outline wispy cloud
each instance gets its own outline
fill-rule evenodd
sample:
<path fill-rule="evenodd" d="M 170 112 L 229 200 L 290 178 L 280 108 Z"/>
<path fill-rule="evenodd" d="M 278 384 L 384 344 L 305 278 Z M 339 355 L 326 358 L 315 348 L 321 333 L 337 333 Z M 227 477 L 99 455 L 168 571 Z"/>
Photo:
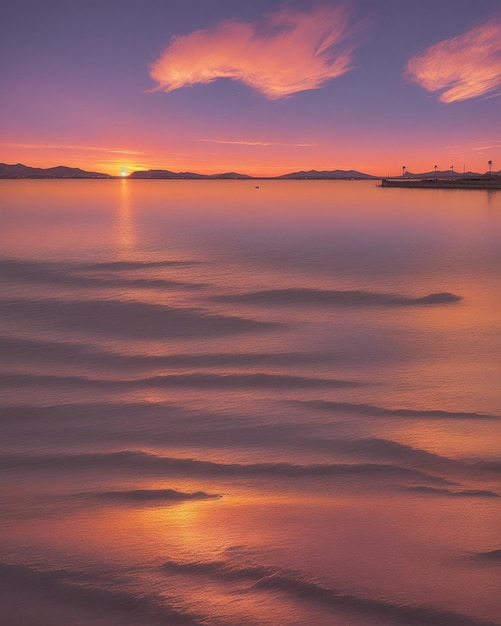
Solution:
<path fill-rule="evenodd" d="M 479 146 L 472 148 L 472 151 L 482 151 L 496 149 L 501 148 L 501 143 L 497 143 L 499 144 L 491 144 Z"/>
<path fill-rule="evenodd" d="M 440 42 L 430 47 L 421 55 L 412 57 L 407 64 L 406 73 L 409 78 L 430 92 L 441 92 L 438 98 L 445 103 L 460 101 L 481 96 L 491 92 L 501 86 L 501 18 L 495 18 L 460 35 Z"/>
<path fill-rule="evenodd" d="M 87 145 L 75 144 L 56 144 L 34 143 L 0 142 L 0 145 L 3 146 L 24 149 L 36 149 L 45 150 L 49 149 L 62 150 L 91 151 L 105 152 L 107 153 L 131 155 L 140 155 L 145 153 L 143 152 L 126 149 Z"/>
<path fill-rule="evenodd" d="M 245 23 L 234 20 L 226 20 L 212 27 L 183 36 L 175 37 L 160 58 L 151 66 L 150 75 L 158 84 L 158 90 L 170 91 L 199 83 L 210 83 L 219 78 L 228 78 L 242 82 L 260 92 L 270 99 L 278 99 L 302 91 L 321 87 L 325 82 L 350 70 L 356 44 L 353 38 L 355 29 L 350 23 L 350 14 L 345 4 L 337 7 L 319 5 L 308 12 L 304 12 L 288 8 L 266 15 L 262 22 Z"/>
<path fill-rule="evenodd" d="M 485 139 L 480 141 L 472 142 L 461 144 L 456 144 L 448 145 L 444 146 L 444 149 L 449 150 L 468 152 L 479 152 L 487 150 L 493 150 L 501 148 L 501 140 L 495 139 Z"/>
<path fill-rule="evenodd" d="M 143 155 L 146 153 L 142 151 L 138 151 L 123 149 L 108 149 L 104 148 L 103 150 L 113 153 L 131 155 Z"/>
<path fill-rule="evenodd" d="M 319 144 L 315 142 L 292 143 L 288 142 L 260 141 L 236 140 L 203 139 L 200 139 L 196 141 L 203 142 L 220 144 L 229 145 L 242 145 L 254 147 L 282 146 L 297 147 L 309 147 L 316 146 Z"/>

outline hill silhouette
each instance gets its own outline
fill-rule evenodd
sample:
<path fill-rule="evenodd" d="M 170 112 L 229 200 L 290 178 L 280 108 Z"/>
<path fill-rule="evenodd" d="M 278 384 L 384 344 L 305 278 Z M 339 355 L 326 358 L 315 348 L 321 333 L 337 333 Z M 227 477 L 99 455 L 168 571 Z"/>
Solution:
<path fill-rule="evenodd" d="M 276 177 L 279 179 L 378 179 L 381 177 L 374 176 L 354 170 L 338 170 L 324 171 L 311 170 L 307 171 L 300 171 L 286 174 Z"/>
<path fill-rule="evenodd" d="M 65 166 L 59 166 L 48 168 L 33 168 L 19 163 L 11 165 L 0 163 L 0 178 L 89 178 L 113 178 L 106 174 L 95 172 L 90 172 L 77 168 L 72 168 Z"/>
<path fill-rule="evenodd" d="M 254 178 L 248 175 L 235 172 L 230 172 L 219 174 L 208 175 L 190 172 L 178 172 L 178 173 L 167 170 L 148 170 L 144 171 L 136 171 L 130 174 L 128 178 L 151 179 L 247 179 Z"/>
<path fill-rule="evenodd" d="M 313 170 L 292 172 L 277 176 L 253 176 L 237 172 L 228 172 L 217 174 L 202 174 L 194 172 L 176 172 L 160 169 L 134 171 L 126 178 L 137 179 L 159 179 L 222 180 L 239 179 L 314 180 L 379 180 L 386 177 L 370 175 L 356 170 L 325 170 L 321 171 Z M 93 178 L 102 179 L 123 178 L 98 172 L 91 172 L 80 169 L 63 166 L 59 166 L 48 168 L 35 168 L 19 163 L 12 165 L 0 163 L 0 179 L 60 179 L 64 178 L 85 179 Z M 501 176 L 501 171 L 481 174 L 473 172 L 462 174 L 449 169 L 444 171 L 417 173 L 406 171 L 402 178 L 409 179 L 449 179 L 453 178 Z"/>

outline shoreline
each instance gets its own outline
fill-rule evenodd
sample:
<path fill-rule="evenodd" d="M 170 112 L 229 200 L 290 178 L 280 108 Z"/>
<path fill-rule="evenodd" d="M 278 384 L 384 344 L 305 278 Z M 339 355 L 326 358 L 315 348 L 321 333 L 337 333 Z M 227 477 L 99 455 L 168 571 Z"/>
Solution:
<path fill-rule="evenodd" d="M 485 178 L 484 179 L 475 177 L 469 178 L 468 177 L 454 179 L 401 179 L 381 178 L 381 187 L 386 188 L 415 188 L 432 189 L 461 189 L 484 190 L 501 190 L 501 177 Z"/>

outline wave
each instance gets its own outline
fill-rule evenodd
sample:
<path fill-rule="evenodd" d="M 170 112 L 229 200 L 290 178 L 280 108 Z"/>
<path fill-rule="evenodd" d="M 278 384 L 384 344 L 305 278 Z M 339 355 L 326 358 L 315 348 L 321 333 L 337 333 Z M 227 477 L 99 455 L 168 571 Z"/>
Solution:
<path fill-rule="evenodd" d="M 391 409 L 367 404 L 363 404 L 315 400 L 313 401 L 293 401 L 294 404 L 306 406 L 315 409 L 333 412 L 340 412 L 353 414 L 361 416 L 402 417 L 409 417 L 447 419 L 470 419 L 493 420 L 500 419 L 496 415 L 474 412 L 435 410 Z"/>
<path fill-rule="evenodd" d="M 73 273 L 67 270 L 67 265 L 64 269 L 53 263 L 49 263 L 29 261 L 18 261 L 3 259 L 0 263 L 0 276 L 3 280 L 21 282 L 33 282 L 47 284 L 63 285 L 71 288 L 86 287 L 96 288 L 103 287 L 115 287 L 120 288 L 127 287 L 139 289 L 155 289 L 174 288 L 194 290 L 204 288 L 206 284 L 159 278 L 152 279 L 142 278 L 126 278 L 119 276 L 88 276 Z M 87 270 L 90 266 L 83 266 Z"/>
<path fill-rule="evenodd" d="M 327 454 L 327 464 L 296 466 L 294 462 L 278 468 L 269 463 L 258 467 L 208 465 L 206 470 L 222 476 L 266 475 L 267 469 L 270 478 L 284 476 L 337 476 L 356 482 L 351 487 L 364 487 L 364 483 L 378 482 L 380 488 L 393 490 L 403 483 L 416 487 L 415 492 L 426 493 L 421 476 L 426 475 L 426 484 L 455 485 L 455 492 L 429 490 L 429 495 L 476 497 L 497 497 L 497 492 L 484 487 L 485 481 L 493 482 L 500 473 L 481 463 L 465 459 L 451 458 L 386 439 L 374 438 L 334 438 L 306 424 L 254 422 L 248 418 L 217 413 L 192 411 L 176 404 L 162 403 L 99 404 L 95 403 L 37 407 L 32 405 L 22 405 L 0 409 L 0 426 L 3 436 L 0 449 L 6 453 L 19 448 L 20 440 L 26 445 L 61 447 L 68 450 L 106 446 L 108 450 L 128 450 L 164 446 L 174 449 L 201 449 L 238 450 L 259 449 L 265 457 L 275 455 L 277 450 L 286 455 L 309 454 L 314 462 Z M 173 461 L 165 461 L 163 471 L 154 459 L 131 455 L 127 463 L 122 456 L 107 461 L 100 456 L 94 463 L 113 469 L 114 463 L 142 473 L 185 472 L 201 475 L 204 467 L 188 461 L 182 468 Z M 53 465 L 86 466 L 86 458 L 62 460 L 58 458 Z M 35 466 L 38 461 L 18 458 L 13 465 Z M 51 459 L 39 463 L 50 471 Z M 91 456 L 87 464 L 92 465 Z"/>
<path fill-rule="evenodd" d="M 96 470 L 127 470 L 142 471 L 151 474 L 177 473 L 201 476 L 209 475 L 232 478 L 244 477 L 293 478 L 325 477 L 379 479 L 415 480 L 442 484 L 454 484 L 447 480 L 416 469 L 411 469 L 390 464 L 364 463 L 338 464 L 312 464 L 306 465 L 283 462 L 239 464 L 197 460 L 192 458 L 163 457 L 141 451 L 127 450 L 107 453 L 55 454 L 36 455 L 26 454 L 8 454 L 0 455 L 0 467 L 4 469 L 41 469 L 58 471 L 87 469 Z"/>
<path fill-rule="evenodd" d="M 405 444 L 386 439 L 366 437 L 368 438 L 357 438 L 332 440 L 326 439 L 318 441 L 318 445 L 326 449 L 330 448 L 338 452 L 368 456 L 375 456 L 390 459 L 399 459 L 408 462 L 424 463 L 428 465 L 463 466 L 464 464 L 459 461 L 418 448 Z"/>
<path fill-rule="evenodd" d="M 478 461 L 469 461 L 472 467 L 485 471 L 495 473 L 501 473 L 501 462 L 497 461 L 482 460 Z"/>
<path fill-rule="evenodd" d="M 149 355 L 141 354 L 133 355 L 101 350 L 77 343 L 48 341 L 37 339 L 6 336 L 0 336 L 0 359 L 10 362 L 14 360 L 42 360 L 48 362 L 65 362 L 94 363 L 101 366 L 106 365 L 125 369 L 137 367 L 164 368 L 224 367 L 255 366 L 276 366 L 305 365 L 344 362 L 345 356 L 335 355 L 323 352 L 302 353 L 298 352 L 257 352 L 235 353 L 197 353 L 191 354 L 181 353 L 165 355 Z"/>
<path fill-rule="evenodd" d="M 66 610 L 78 611 L 78 624 L 93 624 L 98 610 L 100 617 L 107 617 L 113 624 L 118 623 L 126 625 L 141 624 L 158 626 L 165 624 L 198 626 L 207 623 L 201 616 L 192 615 L 168 604 L 164 598 L 160 599 L 150 595 L 141 595 L 126 591 L 110 588 L 104 578 L 66 569 L 43 569 L 36 567 L 0 562 L 0 598 L 2 602 L 2 616 L 6 623 L 19 624 L 19 607 L 28 602 L 31 609 L 36 609 L 37 619 L 36 623 L 50 623 L 53 612 L 49 604 L 46 621 L 44 614 L 48 602 L 57 607 L 57 615 L 64 615 Z M 72 621 L 73 611 L 68 619 Z"/>
<path fill-rule="evenodd" d="M 279 328 L 281 324 L 254 320 L 240 317 L 214 314 L 195 308 L 178 308 L 135 301 L 103 300 L 66 301 L 57 299 L 31 300 L 24 299 L 0 300 L 3 318 L 10 320 L 24 321 L 54 329 L 88 333 L 128 339 L 161 339 L 193 338 L 217 336 L 224 336 L 241 333 L 269 330 Z"/>
<path fill-rule="evenodd" d="M 433 495 L 443 495 L 457 497 L 479 497 L 496 498 L 501 497 L 497 492 L 486 490 L 474 490 L 470 489 L 455 491 L 444 488 L 438 488 L 426 486 L 407 486 L 401 488 L 408 491 L 409 491 Z"/>
<path fill-rule="evenodd" d="M 456 463 L 455 460 L 408 445 L 390 440 L 378 438 L 357 438 L 359 439 L 338 440 L 336 444 L 350 453 L 358 452 L 382 455 L 388 457 L 398 458 L 402 457 L 409 458 L 414 458 L 421 461 L 432 462 L 437 462 Z"/>
<path fill-rule="evenodd" d="M 482 469 L 477 462 L 470 462 L 447 457 L 392 440 L 374 437 L 354 438 L 322 436 L 322 427 L 315 438 L 311 423 L 278 422 L 270 423 L 236 415 L 230 416 L 212 412 L 202 412 L 189 410 L 177 404 L 168 402 L 116 402 L 101 403 L 79 403 L 43 406 L 26 404 L 0 408 L 0 418 L 4 432 L 26 430 L 26 422 L 30 422 L 30 431 L 40 436 L 39 430 L 32 431 L 37 424 L 45 431 L 49 432 L 53 426 L 66 426 L 65 435 L 74 429 L 81 437 L 83 429 L 87 430 L 89 425 L 98 422 L 100 427 L 99 436 L 104 437 L 118 425 L 122 434 L 127 435 L 130 428 L 129 436 L 146 441 L 161 441 L 163 436 L 174 442 L 193 443 L 197 441 L 216 446 L 276 446 L 320 452 L 330 451 L 352 456 L 373 457 L 422 464 L 455 468 Z M 132 426 L 140 418 L 140 433 Z"/>
<path fill-rule="evenodd" d="M 178 562 L 170 560 L 163 563 L 162 570 L 168 574 L 182 574 L 208 577 L 230 582 L 239 581 L 243 582 L 247 581 L 250 585 L 249 591 L 256 590 L 284 593 L 301 602 L 315 602 L 337 609 L 364 614 L 391 623 L 404 624 L 408 626 L 500 626 L 493 622 L 446 610 L 419 605 L 413 605 L 394 602 L 386 599 L 378 599 L 345 593 L 339 590 L 324 586 L 316 582 L 274 567 L 257 565 L 241 566 L 222 561 L 212 561 Z"/>
<path fill-rule="evenodd" d="M 98 379 L 81 376 L 71 376 L 0 373 L 0 385 L 33 385 L 44 386 L 52 384 L 59 386 L 86 388 L 122 389 L 129 389 L 181 387 L 211 389 L 292 389 L 358 387 L 368 384 L 362 382 L 333 379 L 308 378 L 299 376 L 258 373 L 243 374 L 217 374 L 198 372 L 197 373 L 175 374 L 134 379 Z"/>
<path fill-rule="evenodd" d="M 41 406 L 36 404 L 24 404 L 0 408 L 0 418 L 4 434 L 24 432 L 28 428 L 39 437 L 63 425 L 66 438 L 74 429 L 77 438 L 85 436 L 91 425 L 98 424 L 100 429 L 95 435 L 103 438 L 120 432 L 123 436 L 146 442 L 167 440 L 171 444 L 179 443 L 188 444 L 200 443 L 225 447 L 253 446 L 308 450 L 316 452 L 331 452 L 372 459 L 383 459 L 387 461 L 464 470 L 469 472 L 494 473 L 501 471 L 501 462 L 451 458 L 395 441 L 376 437 L 353 438 L 325 436 L 322 424 L 318 427 L 310 423 L 302 423 L 257 421 L 253 418 L 207 411 L 194 411 L 172 402 L 83 402 Z"/>
<path fill-rule="evenodd" d="M 113 403 L 86 402 L 82 403 L 69 403 L 53 405 L 23 404 L 6 407 L 0 406 L 0 417 L 4 424 L 11 422 L 21 424 L 25 421 L 37 421 L 46 425 L 56 421 L 76 425 L 81 419 L 84 427 L 91 418 L 97 418 L 101 422 L 112 422 L 114 418 L 127 418 L 134 417 L 162 419 L 165 426 L 172 425 L 176 418 L 186 429 L 188 425 L 187 419 L 193 420 L 198 417 L 201 423 L 207 421 L 207 414 L 191 412 L 176 404 L 168 402 L 121 402 Z M 216 413 L 213 418 L 218 418 Z"/>
<path fill-rule="evenodd" d="M 171 402 L 115 402 L 100 403 L 79 403 L 43 406 L 26 404 L 0 408 L 0 422 L 3 435 L 3 445 L 5 450 L 22 436 L 25 441 L 28 433 L 32 441 L 78 445 L 84 442 L 89 445 L 106 442 L 108 446 L 119 447 L 161 445 L 215 447 L 219 449 L 237 449 L 255 447 L 261 450 L 272 449 L 307 452 L 317 455 L 327 453 L 346 456 L 350 463 L 358 460 L 395 465 L 435 473 L 454 481 L 461 481 L 466 478 L 493 479 L 501 469 L 501 465 L 484 461 L 451 458 L 392 440 L 373 437 L 356 438 L 344 436 L 337 438 L 325 433 L 324 426 L 307 423 L 257 421 L 253 418 L 207 411 L 194 411 Z"/>
<path fill-rule="evenodd" d="M 500 561 L 501 563 L 501 549 L 497 549 L 495 550 L 484 552 L 480 552 L 475 555 L 479 558 L 486 559 L 494 561 Z"/>
<path fill-rule="evenodd" d="M 115 261 L 85 264 L 78 266 L 82 269 L 87 270 L 126 271 L 144 269 L 168 267 L 187 267 L 201 265 L 202 261 L 188 260 L 173 260 L 151 261 L 142 261 Z"/>
<path fill-rule="evenodd" d="M 26 432 L 26 423 L 30 422 L 30 431 L 40 437 L 40 429 L 49 433 L 53 427 L 65 426 L 66 437 L 73 429 L 80 438 L 89 425 L 99 422 L 99 436 L 104 437 L 117 426 L 122 434 L 146 441 L 159 441 L 166 437 L 171 441 L 191 443 L 198 441 L 216 446 L 264 446 L 317 451 L 329 451 L 366 457 L 377 457 L 394 460 L 398 459 L 429 464 L 441 464 L 449 466 L 460 466 L 462 462 L 394 441 L 380 438 L 334 438 L 322 436 L 322 427 L 315 437 L 310 423 L 273 422 L 259 421 L 243 416 L 194 411 L 170 402 L 99 403 L 95 402 L 41 406 L 26 404 L 0 408 L 0 418 L 4 432 Z M 140 433 L 134 426 L 140 417 Z"/>
<path fill-rule="evenodd" d="M 276 446 L 317 451 L 329 451 L 365 457 L 373 457 L 434 465 L 482 469 L 482 462 L 453 459 L 391 440 L 374 437 L 354 438 L 323 436 L 322 426 L 316 437 L 311 423 L 274 422 L 258 421 L 244 416 L 194 411 L 172 402 L 92 402 L 51 405 L 24 404 L 0 408 L 0 419 L 5 433 L 10 426 L 12 430 L 26 432 L 26 423 L 30 421 L 30 431 L 40 436 L 39 430 L 32 431 L 36 425 L 48 433 L 53 426 L 66 426 L 65 436 L 74 428 L 81 435 L 83 429 L 87 430 L 89 425 L 98 422 L 100 426 L 99 436 L 104 436 L 116 424 L 124 435 L 129 427 L 132 437 L 144 436 L 145 440 L 161 440 L 161 436 L 167 436 L 170 441 L 192 443 L 199 440 L 207 444 L 222 446 Z M 140 433 L 132 426 L 140 419 Z"/>
<path fill-rule="evenodd" d="M 160 289 L 173 288 L 191 290 L 200 290 L 208 286 L 204 283 L 195 283 L 175 280 L 163 279 L 158 278 L 154 279 L 136 278 L 134 279 L 94 277 L 72 276 L 69 281 L 69 286 L 77 286 L 90 287 L 94 288 L 99 287 L 123 288 L 127 287 L 135 289 Z"/>
<path fill-rule="evenodd" d="M 122 501 L 132 503 L 174 503 L 197 500 L 220 499 L 222 496 L 218 494 L 211 494 L 201 491 L 190 493 L 181 492 L 171 489 L 135 489 L 133 490 L 111 491 L 93 492 L 89 494 L 76 494 L 79 496 L 90 496 L 113 501 Z"/>
<path fill-rule="evenodd" d="M 326 290 L 306 288 L 287 288 L 244 293 L 232 295 L 215 296 L 211 299 L 219 301 L 246 303 L 264 305 L 304 305 L 337 307 L 341 306 L 356 307 L 376 306 L 389 307 L 422 306 L 447 304 L 459 302 L 463 297 L 448 292 L 434 293 L 421 297 L 410 297 L 392 293 L 383 293 L 353 290 L 342 291 L 338 290 Z"/>

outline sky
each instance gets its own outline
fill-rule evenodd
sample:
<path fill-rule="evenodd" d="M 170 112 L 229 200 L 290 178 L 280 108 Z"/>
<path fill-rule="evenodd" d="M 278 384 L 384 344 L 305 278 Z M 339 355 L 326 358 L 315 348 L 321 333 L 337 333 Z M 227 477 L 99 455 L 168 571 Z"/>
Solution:
<path fill-rule="evenodd" d="M 162 169 L 212 174 L 233 171 L 259 176 L 273 176 L 300 170 L 354 169 L 376 175 L 399 175 L 404 165 L 410 173 L 449 169 L 485 172 L 491 159 L 493 171 L 501 170 L 501 0 L 346 0 L 286 0 L 0 0 L 0 112 L 0 162 L 41 167 L 64 165 L 117 175 L 139 170 Z"/>

